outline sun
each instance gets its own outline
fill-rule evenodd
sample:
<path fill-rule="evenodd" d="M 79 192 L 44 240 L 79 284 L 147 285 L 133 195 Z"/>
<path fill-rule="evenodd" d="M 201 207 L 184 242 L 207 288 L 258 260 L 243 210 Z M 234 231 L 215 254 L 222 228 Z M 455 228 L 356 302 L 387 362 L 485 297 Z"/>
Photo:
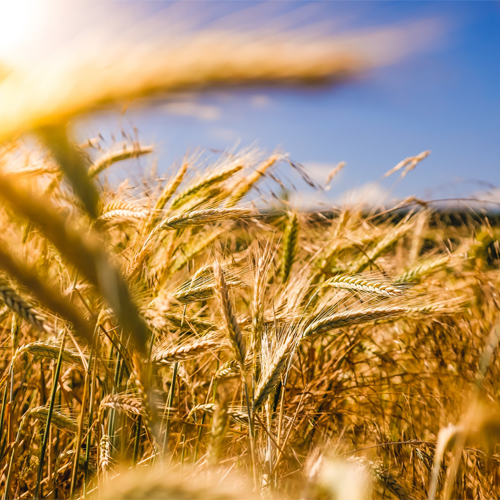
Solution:
<path fill-rule="evenodd" d="M 42 0 L 0 0 L 0 60 L 11 61 L 16 58 L 16 53 L 19 48 L 28 44 L 37 30 L 36 28 L 42 14 L 44 1 Z"/>

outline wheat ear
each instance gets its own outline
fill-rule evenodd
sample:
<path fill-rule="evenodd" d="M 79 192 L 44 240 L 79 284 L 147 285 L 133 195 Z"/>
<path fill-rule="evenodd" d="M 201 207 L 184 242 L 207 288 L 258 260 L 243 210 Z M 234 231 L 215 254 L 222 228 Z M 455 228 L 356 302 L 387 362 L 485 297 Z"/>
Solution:
<path fill-rule="evenodd" d="M 420 307 L 401 307 L 397 306 L 368 308 L 356 311 L 347 311 L 324 316 L 312 321 L 304 330 L 302 338 L 305 339 L 315 334 L 325 333 L 331 330 L 353 325 L 366 323 L 386 318 L 392 318 L 411 315 L 420 315 L 439 311 L 441 307 L 434 305 L 428 305 Z"/>
<path fill-rule="evenodd" d="M 365 292 L 388 297 L 399 296 L 404 293 L 403 289 L 394 286 L 379 282 L 365 279 L 361 277 L 352 276 L 338 275 L 326 281 L 323 285 L 323 287 L 328 287 Z"/>
<path fill-rule="evenodd" d="M 51 423 L 62 430 L 66 430 L 72 433 L 76 433 L 78 430 L 78 425 L 75 420 L 54 409 L 51 418 Z M 20 424 L 20 428 L 24 428 L 29 418 L 37 419 L 45 423 L 49 412 L 49 408 L 44 406 L 40 406 L 31 409 L 24 413 Z"/>
<path fill-rule="evenodd" d="M 38 310 L 30 305 L 11 288 L 0 281 L 0 299 L 12 310 L 29 323 L 40 331 L 50 334 L 53 334 L 53 328 L 48 324 L 45 316 L 41 314 Z"/>
<path fill-rule="evenodd" d="M 238 219 L 255 216 L 250 209 L 244 208 L 218 208 L 214 209 L 198 210 L 183 213 L 176 216 L 169 217 L 160 223 L 155 230 L 168 229 L 179 229 L 191 226 L 203 225 L 207 223 L 213 223 L 221 220 Z"/>
<path fill-rule="evenodd" d="M 241 408 L 228 407 L 228 414 L 231 421 L 239 425 L 243 425 L 247 427 L 249 423 L 248 416 L 247 412 Z M 190 416 L 197 411 L 202 411 L 211 414 L 215 412 L 216 406 L 214 403 L 198 404 L 190 410 L 188 416 Z"/>
<path fill-rule="evenodd" d="M 157 223 L 161 216 L 163 209 L 178 188 L 184 178 L 188 165 L 185 161 L 181 166 L 179 170 L 166 186 L 158 198 L 154 208 L 151 212 L 148 219 L 145 223 L 141 230 L 142 235 L 149 233 Z"/>
<path fill-rule="evenodd" d="M 255 391 L 253 406 L 253 411 L 257 412 L 278 384 L 282 375 L 295 348 L 297 341 L 297 337 L 294 333 L 296 329 L 292 327 L 280 345 L 274 348 L 271 359 L 267 365 L 262 367 L 261 379 Z"/>
<path fill-rule="evenodd" d="M 204 176 L 198 181 L 189 186 L 174 199 L 171 205 L 172 209 L 177 209 L 202 190 L 212 187 L 228 179 L 244 167 L 240 164 L 236 164 L 209 174 Z"/>
<path fill-rule="evenodd" d="M 133 219 L 134 220 L 143 220 L 149 217 L 148 211 L 134 203 L 129 202 L 115 201 L 105 206 L 99 218 L 102 221 L 113 221 L 114 219 L 125 220 Z"/>
<path fill-rule="evenodd" d="M 222 365 L 217 371 L 215 375 L 215 379 L 220 379 L 233 377 L 240 376 L 240 371 L 239 366 L 234 359 L 232 359 Z"/>
<path fill-rule="evenodd" d="M 399 483 L 395 477 L 383 468 L 380 464 L 361 457 L 356 457 L 349 460 L 368 469 L 379 482 L 399 499 L 402 500 L 414 500 L 414 497 L 408 493 L 404 487 Z"/>
<path fill-rule="evenodd" d="M 253 406 L 253 411 L 256 412 L 260 409 L 262 405 L 279 383 L 281 376 L 287 364 L 289 351 L 287 351 L 277 358 L 274 364 L 270 368 L 268 374 L 261 382 L 258 386 L 255 392 L 255 396 Z"/>
<path fill-rule="evenodd" d="M 60 352 L 60 346 L 55 345 L 42 341 L 37 341 L 32 343 L 21 346 L 16 350 L 11 360 L 10 367 L 14 367 L 16 362 L 22 354 L 27 353 L 40 357 L 57 360 Z M 62 362 L 65 362 L 69 364 L 75 364 L 79 366 L 83 366 L 82 360 L 80 356 L 67 349 L 62 349 Z M 0 386 L 2 386 L 8 376 L 8 372 L 0 381 Z"/>
<path fill-rule="evenodd" d="M 109 437 L 107 434 L 103 434 L 99 442 L 99 468 L 104 475 L 109 471 L 110 467 L 110 462 L 111 442 Z"/>
<path fill-rule="evenodd" d="M 160 348 L 156 349 L 152 356 L 151 361 L 155 364 L 167 364 L 175 362 L 183 361 L 197 357 L 221 346 L 220 338 L 213 336 L 207 337 L 203 337 L 193 342 L 170 347 L 163 349 Z"/>
<path fill-rule="evenodd" d="M 137 415 L 144 415 L 144 408 L 141 399 L 129 394 L 109 394 L 101 401 L 98 412 L 98 421 L 102 423 L 103 412 L 105 408 L 109 408 L 123 411 L 130 414 Z"/>
<path fill-rule="evenodd" d="M 160 330 L 167 330 L 167 322 L 173 326 L 180 329 L 186 330 L 186 329 L 190 330 L 190 325 L 200 330 L 206 331 L 215 329 L 216 325 L 206 321 L 201 320 L 197 318 L 191 318 L 178 314 L 169 313 L 169 307 L 166 303 L 165 305 L 161 304 L 155 304 L 155 307 L 147 310 L 145 314 L 145 318 L 149 322 L 151 326 Z"/>
<path fill-rule="evenodd" d="M 433 273 L 443 268 L 448 264 L 450 260 L 450 256 L 446 255 L 446 256 L 430 259 L 419 264 L 411 268 L 406 271 L 395 280 L 395 283 L 402 283 L 419 281 L 422 277 Z"/>
<path fill-rule="evenodd" d="M 371 470 L 376 479 L 386 488 L 392 493 L 400 500 L 415 500 L 415 497 L 410 494 L 406 489 L 393 475 L 386 471 L 379 465 L 374 463 L 375 464 L 371 464 Z"/>
<path fill-rule="evenodd" d="M 135 143 L 131 145 L 126 144 L 119 145 L 106 153 L 93 162 L 93 164 L 89 170 L 89 177 L 94 177 L 98 175 L 103 171 L 115 163 L 125 160 L 138 157 L 144 155 L 149 154 L 154 150 L 153 146 L 146 146 Z"/>
<path fill-rule="evenodd" d="M 146 212 L 135 211 L 131 210 L 124 210 L 118 209 L 106 213 L 100 216 L 98 220 L 104 221 L 111 225 L 111 223 L 119 223 L 132 220 L 144 220 L 149 216 Z"/>

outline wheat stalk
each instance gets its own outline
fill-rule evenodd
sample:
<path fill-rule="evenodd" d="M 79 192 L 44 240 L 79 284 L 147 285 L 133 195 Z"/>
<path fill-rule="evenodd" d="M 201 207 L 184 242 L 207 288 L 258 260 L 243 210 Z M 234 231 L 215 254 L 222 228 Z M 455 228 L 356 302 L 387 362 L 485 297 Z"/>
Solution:
<path fill-rule="evenodd" d="M 283 251 L 281 269 L 281 278 L 283 283 L 287 283 L 291 270 L 297 249 L 299 227 L 297 215 L 296 213 L 292 213 L 289 218 L 283 239 Z"/>
<path fill-rule="evenodd" d="M 217 401 L 215 408 L 212 426 L 212 432 L 207 454 L 207 462 L 211 467 L 215 467 L 220 457 L 223 443 L 227 430 L 229 417 L 228 407 L 229 403 L 229 393 L 223 386 L 218 394 Z"/>

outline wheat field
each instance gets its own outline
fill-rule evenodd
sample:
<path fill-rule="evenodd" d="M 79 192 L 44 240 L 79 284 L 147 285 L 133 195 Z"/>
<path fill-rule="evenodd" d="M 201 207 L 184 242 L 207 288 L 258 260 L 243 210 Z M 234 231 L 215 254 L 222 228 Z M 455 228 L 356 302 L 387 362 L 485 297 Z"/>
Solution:
<path fill-rule="evenodd" d="M 371 212 L 352 204 L 328 213 L 306 213 L 283 199 L 266 198 L 257 191 L 262 181 L 279 183 L 276 167 L 299 168 L 287 154 L 249 149 L 230 150 L 209 164 L 189 156 L 161 176 L 148 167 L 138 182 L 110 183 L 105 175 L 126 160 L 154 155 L 154 146 L 133 141 L 107 146 L 96 138 L 77 145 L 67 126 L 73 117 L 106 102 L 199 85 L 290 80 L 335 80 L 360 69 L 359 60 L 322 45 L 315 62 L 285 46 L 289 64 L 276 68 L 264 39 L 249 56 L 253 66 L 231 59 L 231 52 L 209 56 L 200 76 L 187 64 L 165 81 L 157 64 L 141 60 L 145 73 L 135 78 L 128 62 L 108 81 L 106 73 L 93 75 L 83 95 L 78 84 L 56 100 L 61 82 L 45 84 L 26 101 L 35 76 L 13 74 L 0 83 L 0 98 L 11 104 L 1 110 L 0 205 L 0 341 L 0 485 L 4 498 L 256 499 L 493 498 L 500 496 L 498 378 L 500 232 L 495 217 L 468 211 L 446 213 L 414 198 L 393 208 Z M 388 175 L 406 175 L 428 152 L 401 161 Z M 35 138 L 37 155 L 25 154 L 20 137 L 27 132 Z"/>

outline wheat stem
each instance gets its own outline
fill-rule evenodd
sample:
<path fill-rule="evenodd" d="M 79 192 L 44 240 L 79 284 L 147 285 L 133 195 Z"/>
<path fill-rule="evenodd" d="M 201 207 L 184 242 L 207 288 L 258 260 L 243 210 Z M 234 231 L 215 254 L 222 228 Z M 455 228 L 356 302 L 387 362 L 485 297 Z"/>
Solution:
<path fill-rule="evenodd" d="M 56 366 L 55 374 L 54 374 L 52 390 L 49 405 L 45 429 L 40 454 L 40 459 L 34 495 L 35 500 L 39 499 L 39 490 L 42 498 L 44 493 L 40 491 L 41 486 L 41 479 L 43 471 L 43 463 L 45 456 L 45 451 L 47 446 L 53 412 L 54 408 L 56 393 L 59 382 L 59 377 L 62 364 L 63 353 L 66 337 L 65 331 L 62 338 L 59 355 Z"/>

